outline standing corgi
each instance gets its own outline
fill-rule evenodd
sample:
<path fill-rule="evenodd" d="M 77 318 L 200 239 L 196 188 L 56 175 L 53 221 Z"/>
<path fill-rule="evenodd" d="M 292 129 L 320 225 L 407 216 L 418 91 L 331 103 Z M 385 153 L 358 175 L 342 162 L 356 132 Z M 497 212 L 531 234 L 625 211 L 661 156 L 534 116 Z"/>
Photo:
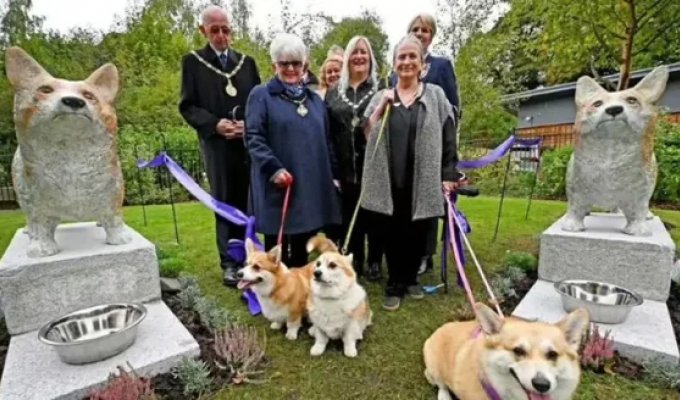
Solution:
<path fill-rule="evenodd" d="M 555 324 L 525 321 L 510 317 L 503 320 L 492 310 L 479 302 L 476 307 L 478 321 L 454 322 L 445 324 L 433 333 L 424 344 L 423 351 L 425 366 L 425 377 L 431 384 L 438 387 L 438 400 L 451 400 L 450 390 L 461 400 L 570 400 L 580 380 L 580 366 L 578 352 L 582 336 L 589 324 L 588 312 L 584 309 L 577 309 Z"/>
<path fill-rule="evenodd" d="M 307 315 L 307 302 L 310 291 L 310 282 L 314 269 L 314 264 L 310 263 L 300 268 L 289 268 L 281 262 L 281 246 L 276 246 L 268 252 L 258 250 L 252 240 L 247 238 L 245 243 L 246 251 L 246 260 L 245 265 L 237 274 L 239 279 L 238 288 L 242 290 L 250 288 L 255 293 L 260 304 L 264 317 L 271 321 L 271 329 L 279 330 L 285 322 L 287 329 L 286 338 L 290 340 L 296 340 L 302 323 L 302 318 Z M 323 236 L 317 235 L 309 240 L 307 247 L 309 251 L 316 250 L 322 252 L 329 248 L 336 249 L 334 244 Z"/>
<path fill-rule="evenodd" d="M 84 81 L 70 81 L 54 78 L 30 56 L 18 47 L 9 47 L 5 53 L 7 77 L 15 92 L 14 105 L 14 119 L 18 144 L 12 167 L 12 176 L 19 204 L 27 216 L 27 231 L 30 241 L 27 253 L 28 257 L 46 257 L 60 252 L 54 237 L 56 228 L 62 219 L 77 221 L 97 220 L 106 231 L 106 243 L 115 245 L 128 243 L 131 239 L 124 229 L 121 212 L 124 196 L 124 185 L 116 145 L 117 122 L 114 103 L 119 84 L 117 68 L 111 64 L 104 65 L 95 71 Z"/>
<path fill-rule="evenodd" d="M 323 354 L 330 339 L 343 339 L 344 353 L 346 357 L 357 357 L 356 341 L 363 339 L 363 332 L 371 323 L 372 315 L 365 290 L 358 284 L 352 262 L 352 255 L 344 256 L 335 251 L 322 253 L 314 264 L 314 276 L 311 282 L 311 294 L 308 301 L 309 318 L 313 325 L 309 333 L 315 337 L 315 342 L 310 351 L 311 356 L 317 356 Z"/>

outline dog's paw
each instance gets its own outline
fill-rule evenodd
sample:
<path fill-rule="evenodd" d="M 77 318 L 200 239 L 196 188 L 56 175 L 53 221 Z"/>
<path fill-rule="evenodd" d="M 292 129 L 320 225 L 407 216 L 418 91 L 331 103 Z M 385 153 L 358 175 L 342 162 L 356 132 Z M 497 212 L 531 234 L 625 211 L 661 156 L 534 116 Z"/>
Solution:
<path fill-rule="evenodd" d="M 584 223 L 582 219 L 578 219 L 570 216 L 570 217 L 565 218 L 565 222 L 564 220 L 562 227 L 562 230 L 572 232 L 577 232 L 584 231 L 585 227 Z"/>
<path fill-rule="evenodd" d="M 277 322 L 271 322 L 270 327 L 270 329 L 275 330 L 279 330 L 281 329 L 283 325 L 281 323 Z"/>
<path fill-rule="evenodd" d="M 357 356 L 359 354 L 355 345 L 345 345 L 344 348 L 344 354 L 346 357 L 353 358 Z"/>
<path fill-rule="evenodd" d="M 27 252 L 28 257 L 33 258 L 37 258 L 50 256 L 58 253 L 59 249 L 55 241 L 51 240 L 46 240 L 38 241 L 40 240 L 35 240 L 30 243 L 28 247 Z"/>
<path fill-rule="evenodd" d="M 316 328 L 313 324 L 308 330 L 307 332 L 311 337 L 315 337 L 316 335 Z"/>
<path fill-rule="evenodd" d="M 288 330 L 286 333 L 285 337 L 289 340 L 293 341 L 297 339 L 298 335 L 298 331 Z"/>
<path fill-rule="evenodd" d="M 637 222 L 635 223 L 631 223 L 627 225 L 623 230 L 624 233 L 634 236 L 643 236 L 641 237 L 651 236 L 651 231 L 645 222 Z"/>
<path fill-rule="evenodd" d="M 325 346 L 320 344 L 314 344 L 310 350 L 310 355 L 313 356 L 318 356 L 322 355 L 325 351 Z"/>
<path fill-rule="evenodd" d="M 453 399 L 450 394 L 448 388 L 444 388 L 440 387 L 438 391 L 438 393 L 437 400 L 453 400 Z"/>

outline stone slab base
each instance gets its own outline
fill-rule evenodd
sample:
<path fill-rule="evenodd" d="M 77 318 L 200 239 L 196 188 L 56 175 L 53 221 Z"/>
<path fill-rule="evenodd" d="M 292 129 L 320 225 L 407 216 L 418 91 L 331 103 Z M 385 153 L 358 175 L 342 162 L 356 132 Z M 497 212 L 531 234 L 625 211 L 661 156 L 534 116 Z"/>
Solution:
<path fill-rule="evenodd" d="M 123 352 L 109 359 L 94 363 L 77 366 L 62 363 L 53 348 L 39 341 L 36 331 L 12 337 L 9 348 L 0 387 L 0 400 L 80 400 L 88 395 L 93 390 L 104 385 L 111 373 L 117 372 L 117 366 L 122 366 L 128 369 L 128 362 L 139 375 L 152 376 L 170 371 L 182 359 L 188 357 L 196 357 L 200 354 L 199 346 L 192 336 L 164 303 L 158 301 L 146 305 L 148 314 L 138 327 L 138 335 L 134 344 Z"/>

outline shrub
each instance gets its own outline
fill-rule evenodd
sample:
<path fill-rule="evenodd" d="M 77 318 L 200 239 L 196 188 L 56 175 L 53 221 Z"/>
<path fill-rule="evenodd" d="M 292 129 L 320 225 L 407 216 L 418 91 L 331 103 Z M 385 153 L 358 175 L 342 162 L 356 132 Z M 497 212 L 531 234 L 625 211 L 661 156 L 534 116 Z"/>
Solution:
<path fill-rule="evenodd" d="M 592 330 L 587 330 L 581 351 L 581 364 L 584 368 L 588 368 L 596 372 L 601 372 L 613 365 L 614 359 L 614 344 L 611 335 L 611 331 L 606 331 L 603 337 L 600 333 L 598 325 L 594 324 Z"/>
<path fill-rule="evenodd" d="M 491 280 L 490 285 L 494 290 L 499 302 L 513 298 L 519 297 L 519 295 L 514 288 L 526 277 L 524 270 L 514 266 L 510 266 L 504 270 L 501 274 L 494 276 Z"/>
<path fill-rule="evenodd" d="M 178 258 L 172 257 L 159 260 L 159 272 L 161 277 L 172 278 L 177 278 L 183 270 L 185 265 L 184 261 Z"/>
<path fill-rule="evenodd" d="M 204 297 L 198 297 L 194 302 L 194 311 L 198 314 L 201 324 L 211 332 L 216 332 L 229 326 L 233 322 L 235 321 L 230 312 L 224 308 L 220 306 L 212 299 Z"/>
<path fill-rule="evenodd" d="M 569 145 L 561 148 L 544 152 L 541 159 L 541 165 L 539 175 L 539 180 L 536 188 L 536 192 L 538 196 L 557 199 L 566 197 L 566 176 L 567 166 L 573 150 Z"/>
<path fill-rule="evenodd" d="M 127 372 L 124 368 L 119 366 L 119 374 L 117 375 L 114 373 L 110 375 L 106 385 L 102 388 L 91 393 L 89 400 L 156 400 L 157 398 L 151 386 L 151 382 L 148 378 L 139 377 L 131 368 L 131 372 Z"/>
<path fill-rule="evenodd" d="M 675 390 L 680 390 L 680 365 L 671 365 L 657 361 L 648 361 L 643 363 L 645 378 L 649 381 L 663 387 Z"/>
<path fill-rule="evenodd" d="M 256 383 L 251 378 L 254 376 L 264 373 L 262 366 L 265 360 L 265 343 L 260 344 L 256 328 L 237 325 L 220 330 L 215 333 L 214 349 L 220 360 L 216 362 L 218 368 L 229 371 L 231 377 L 231 381 L 236 384 L 244 383 Z"/>
<path fill-rule="evenodd" d="M 658 164 L 658 171 L 657 182 L 653 196 L 653 201 L 676 204 L 680 203 L 680 174 L 677 173 L 680 169 L 680 124 L 675 124 L 662 119 L 658 123 L 656 131 L 655 153 Z"/>
<path fill-rule="evenodd" d="M 193 395 L 199 397 L 210 392 L 214 383 L 208 366 L 204 361 L 195 359 L 185 358 L 179 364 L 172 372 L 173 377 L 180 380 L 183 386 L 183 393 L 188 396 Z"/>
<path fill-rule="evenodd" d="M 531 272 L 537 270 L 538 262 L 536 258 L 533 254 L 525 252 L 521 252 L 507 251 L 505 257 L 503 264 L 506 268 L 509 267 L 515 267 L 520 269 L 525 272 Z"/>

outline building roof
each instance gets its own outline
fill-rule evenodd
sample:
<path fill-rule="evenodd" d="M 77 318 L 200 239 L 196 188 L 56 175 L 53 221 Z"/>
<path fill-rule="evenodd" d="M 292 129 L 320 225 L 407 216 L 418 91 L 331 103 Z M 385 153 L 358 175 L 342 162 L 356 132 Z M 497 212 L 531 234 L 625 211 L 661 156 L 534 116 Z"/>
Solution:
<path fill-rule="evenodd" d="M 524 101 L 530 98 L 541 97 L 560 97 L 568 95 L 575 91 L 576 85 L 576 81 L 568 83 L 534 89 L 522 92 L 515 93 L 503 96 L 501 98 L 503 102 L 510 102 L 519 100 Z M 656 67 L 654 67 L 638 70 L 631 73 L 630 81 L 635 81 L 645 76 Z M 675 62 L 677 63 L 668 64 L 669 72 L 669 79 L 676 76 L 680 77 L 680 62 Z M 614 83 L 618 82 L 619 73 L 608 75 L 603 77 Z"/>

